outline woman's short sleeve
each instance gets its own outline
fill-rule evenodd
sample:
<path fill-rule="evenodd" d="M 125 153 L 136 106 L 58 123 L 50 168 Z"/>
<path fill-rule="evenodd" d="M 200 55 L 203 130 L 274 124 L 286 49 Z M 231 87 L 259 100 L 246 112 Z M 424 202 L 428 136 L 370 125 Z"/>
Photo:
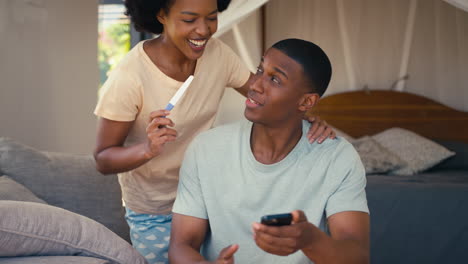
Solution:
<path fill-rule="evenodd" d="M 222 49 L 224 60 L 225 65 L 227 65 L 229 73 L 230 73 L 228 78 L 227 87 L 238 88 L 242 87 L 248 80 L 250 76 L 251 72 L 250 71 L 245 64 L 239 57 L 238 55 L 234 53 L 232 49 L 226 45 L 227 44 L 222 43 Z"/>
<path fill-rule="evenodd" d="M 136 117 L 141 109 L 143 96 L 141 87 L 135 79 L 122 68 L 116 68 L 111 74 L 108 79 L 104 84 L 101 89 L 98 102 L 94 112 L 97 116 L 116 121 L 132 121 L 136 119 Z"/>

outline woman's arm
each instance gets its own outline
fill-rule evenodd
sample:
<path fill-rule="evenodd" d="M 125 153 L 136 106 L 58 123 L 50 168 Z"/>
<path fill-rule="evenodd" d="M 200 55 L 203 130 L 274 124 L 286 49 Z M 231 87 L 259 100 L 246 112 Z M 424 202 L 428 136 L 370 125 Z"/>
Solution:
<path fill-rule="evenodd" d="M 249 89 L 250 83 L 253 77 L 253 73 L 250 73 L 249 79 L 247 81 L 242 87 L 236 88 L 235 89 L 236 91 L 245 97 L 247 97 L 247 94 Z"/>
<path fill-rule="evenodd" d="M 163 117 L 169 115 L 169 112 L 164 110 L 151 112 L 150 118 L 150 122 L 146 129 L 147 137 L 147 141 L 131 146 L 124 146 L 125 140 L 128 134 L 135 121 L 125 122 L 115 121 L 103 118 L 99 118 L 96 144 L 96 148 L 94 152 L 94 157 L 96 161 L 96 166 L 99 171 L 104 174 L 118 173 L 128 171 L 136 168 L 144 164 L 162 152 L 166 142 L 175 140 L 177 132 L 173 129 L 167 127 L 175 125 L 170 119 Z"/>

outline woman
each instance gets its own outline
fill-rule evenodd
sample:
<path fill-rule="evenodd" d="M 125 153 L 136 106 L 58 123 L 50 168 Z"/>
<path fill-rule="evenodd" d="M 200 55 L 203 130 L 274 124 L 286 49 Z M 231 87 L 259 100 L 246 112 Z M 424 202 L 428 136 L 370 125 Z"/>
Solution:
<path fill-rule="evenodd" d="M 161 35 L 156 38 L 141 42 L 132 49 L 113 72 L 102 88 L 103 92 L 94 112 L 99 118 L 95 156 L 98 170 L 104 174 L 118 173 L 133 245 L 152 263 L 162 262 L 167 264 L 167 251 L 169 242 L 172 205 L 175 199 L 179 168 L 185 151 L 188 145 L 196 135 L 212 126 L 225 87 L 233 87 L 242 94 L 246 94 L 249 79 L 251 74 L 236 55 L 224 43 L 210 37 L 217 31 L 217 13 L 226 9 L 230 1 L 202 0 L 169 0 L 165 1 L 145 0 L 126 0 L 127 15 L 131 17 L 136 29 Z M 180 86 L 190 75 L 194 75 L 194 80 L 175 108 L 171 112 L 155 109 L 163 109 Z M 320 135 L 319 142 L 329 136 L 334 137 L 334 133 L 325 123 L 315 122 L 309 134 L 316 138 Z"/>

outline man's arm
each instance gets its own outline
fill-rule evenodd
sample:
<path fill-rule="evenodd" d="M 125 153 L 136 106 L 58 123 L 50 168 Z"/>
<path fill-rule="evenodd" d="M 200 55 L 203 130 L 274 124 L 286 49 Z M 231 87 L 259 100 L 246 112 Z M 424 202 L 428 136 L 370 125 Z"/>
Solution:
<path fill-rule="evenodd" d="M 351 211 L 347 212 L 343 212 L 333 215 L 328 218 L 328 225 L 331 237 L 314 226 L 315 232 L 321 233 L 316 240 L 312 239 L 312 243 L 307 247 L 302 250 L 306 256 L 317 264 L 324 263 L 369 263 L 370 239 L 369 214 L 362 212 L 358 212 Z"/>
<path fill-rule="evenodd" d="M 362 212 L 357 212 L 351 211 L 338 213 L 333 215 L 328 218 L 329 227 L 331 236 L 328 235 L 308 221 L 305 215 L 302 211 L 293 211 L 293 223 L 289 226 L 276 227 L 272 226 L 268 226 L 257 223 L 253 225 L 254 231 L 254 238 L 257 245 L 268 253 L 284 256 L 294 253 L 300 249 L 306 256 L 317 264 L 325 263 L 329 264 L 340 263 L 369 263 L 369 214 Z"/>
<path fill-rule="evenodd" d="M 173 215 L 171 227 L 171 235 L 169 251 L 169 257 L 170 263 L 207 263 L 199 252 L 208 228 L 208 220 L 175 213 Z"/>
<path fill-rule="evenodd" d="M 232 245 L 225 248 L 220 252 L 218 259 L 214 262 L 206 261 L 199 252 L 208 228 L 208 220 L 190 216 L 174 213 L 172 221 L 170 246 L 169 249 L 169 261 L 173 264 L 181 263 L 185 264 L 194 263 L 210 263 L 229 264 L 234 263 L 234 253 L 238 250 L 238 245 Z"/>

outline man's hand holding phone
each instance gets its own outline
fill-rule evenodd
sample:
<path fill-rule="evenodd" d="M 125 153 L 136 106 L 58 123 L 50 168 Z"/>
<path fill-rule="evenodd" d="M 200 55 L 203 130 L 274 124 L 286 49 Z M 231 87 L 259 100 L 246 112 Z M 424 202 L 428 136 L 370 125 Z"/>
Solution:
<path fill-rule="evenodd" d="M 313 224 L 309 223 L 303 211 L 297 210 L 287 214 L 264 216 L 261 221 L 265 224 L 257 223 L 253 223 L 253 234 L 256 244 L 263 250 L 269 253 L 282 256 L 286 256 L 291 254 L 308 246 L 312 242 L 314 229 L 318 229 Z M 290 224 L 286 224 L 290 218 Z"/>

